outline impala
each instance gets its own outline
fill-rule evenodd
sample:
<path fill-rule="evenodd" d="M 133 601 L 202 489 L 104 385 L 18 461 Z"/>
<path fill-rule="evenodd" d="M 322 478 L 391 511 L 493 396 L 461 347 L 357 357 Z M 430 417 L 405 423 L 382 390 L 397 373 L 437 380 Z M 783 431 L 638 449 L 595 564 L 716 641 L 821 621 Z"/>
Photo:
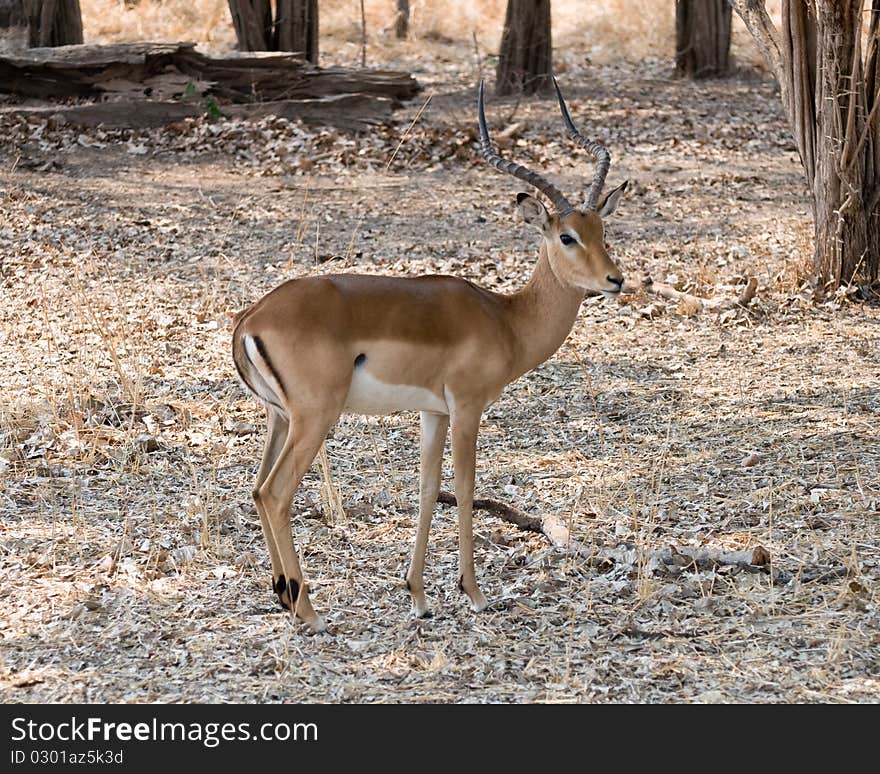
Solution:
<path fill-rule="evenodd" d="M 473 611 L 482 611 L 488 603 L 476 580 L 473 554 L 472 511 L 478 429 L 483 411 L 498 398 L 506 386 L 545 361 L 561 346 L 572 328 L 586 291 L 600 292 L 611 299 L 620 293 L 624 278 L 605 248 L 602 218 L 613 212 L 626 188 L 625 182 L 599 199 L 611 160 L 606 148 L 582 137 L 574 126 L 557 84 L 556 89 L 563 120 L 572 138 L 596 159 L 596 169 L 582 209 L 575 208 L 556 187 L 539 174 L 500 157 L 492 148 L 485 119 L 482 81 L 479 86 L 478 109 L 481 153 L 490 164 L 538 189 L 553 203 L 553 213 L 527 192 L 517 195 L 518 210 L 541 234 L 539 256 L 528 284 L 510 295 L 495 293 L 455 276 L 431 275 L 412 278 L 342 274 L 297 278 L 275 288 L 238 317 L 233 332 L 233 359 L 244 385 L 266 406 L 268 431 L 253 495 L 271 560 L 274 590 L 283 606 L 318 632 L 326 626 L 313 609 L 292 538 L 289 511 L 292 499 L 326 436 L 343 412 L 375 415 L 407 410 L 421 412 L 419 516 L 413 555 L 405 578 L 416 617 L 428 615 L 423 577 L 429 529 L 440 486 L 442 456 L 447 432 L 450 427 L 459 530 L 459 588 L 469 597 Z"/>

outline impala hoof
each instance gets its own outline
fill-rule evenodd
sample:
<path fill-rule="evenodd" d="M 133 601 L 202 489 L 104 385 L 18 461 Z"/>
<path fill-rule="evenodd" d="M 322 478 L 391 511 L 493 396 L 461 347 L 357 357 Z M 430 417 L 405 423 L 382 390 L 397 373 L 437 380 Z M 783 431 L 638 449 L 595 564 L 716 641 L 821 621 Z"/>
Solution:
<path fill-rule="evenodd" d="M 471 609 L 475 612 L 480 612 L 488 606 L 488 601 L 480 589 L 475 584 L 472 589 L 468 589 L 465 584 L 463 576 L 459 576 L 459 589 L 468 596 L 471 601 Z"/>
<path fill-rule="evenodd" d="M 485 596 L 479 590 L 475 595 L 471 596 L 471 608 L 473 612 L 481 612 L 488 607 L 489 603 Z"/>
<path fill-rule="evenodd" d="M 429 607 L 426 604 L 418 605 L 414 601 L 412 608 L 412 614 L 415 619 L 428 619 L 433 618 L 433 613 Z"/>

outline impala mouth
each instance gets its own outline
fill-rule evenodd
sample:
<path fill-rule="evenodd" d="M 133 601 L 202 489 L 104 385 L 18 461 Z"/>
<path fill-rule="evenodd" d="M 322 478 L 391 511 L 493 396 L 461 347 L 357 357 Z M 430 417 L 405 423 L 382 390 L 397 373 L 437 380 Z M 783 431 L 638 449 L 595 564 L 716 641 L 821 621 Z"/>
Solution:
<path fill-rule="evenodd" d="M 624 281 L 622 276 L 619 278 L 608 275 L 606 279 L 612 287 L 606 287 L 601 291 L 606 298 L 613 298 L 619 296 L 622 290 Z"/>

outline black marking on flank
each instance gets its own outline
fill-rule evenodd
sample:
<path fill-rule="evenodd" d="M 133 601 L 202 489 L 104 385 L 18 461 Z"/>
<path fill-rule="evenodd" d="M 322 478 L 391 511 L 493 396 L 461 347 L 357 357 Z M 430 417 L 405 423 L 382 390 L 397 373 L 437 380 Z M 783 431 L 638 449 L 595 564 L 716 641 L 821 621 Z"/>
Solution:
<path fill-rule="evenodd" d="M 286 391 L 283 382 L 269 357 L 262 339 L 254 334 L 253 339 L 259 354 L 266 364 L 277 383 L 286 397 Z"/>
<path fill-rule="evenodd" d="M 363 352 L 355 358 L 354 363 L 354 367 L 359 367 L 363 365 L 366 360 L 366 356 Z"/>

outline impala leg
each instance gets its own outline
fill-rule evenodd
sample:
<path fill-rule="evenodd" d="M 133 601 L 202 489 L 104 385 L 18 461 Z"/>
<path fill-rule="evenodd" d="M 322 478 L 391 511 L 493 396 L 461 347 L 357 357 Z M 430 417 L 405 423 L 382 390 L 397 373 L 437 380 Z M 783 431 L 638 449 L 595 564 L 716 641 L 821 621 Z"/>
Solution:
<path fill-rule="evenodd" d="M 462 407 L 457 407 L 452 424 L 452 446 L 456 497 L 458 506 L 460 575 L 459 586 L 470 598 L 472 609 L 477 612 L 485 609 L 488 603 L 476 582 L 473 552 L 473 527 L 472 516 L 475 479 L 476 443 L 481 411 L 464 411 Z"/>
<path fill-rule="evenodd" d="M 292 536 L 289 513 L 290 503 L 302 479 L 309 469 L 326 435 L 338 417 L 339 411 L 325 412 L 306 416 L 295 416 L 274 465 L 255 495 L 258 508 L 262 508 L 279 555 L 281 572 L 275 588 L 279 596 L 286 594 L 290 603 L 291 614 L 305 621 L 314 631 L 323 631 L 326 627 L 322 619 L 312 608 Z"/>
<path fill-rule="evenodd" d="M 269 408 L 267 412 L 267 432 L 261 464 L 257 476 L 253 492 L 254 499 L 258 500 L 257 493 L 277 460 L 289 431 L 289 421 L 276 411 Z M 283 574 L 278 550 L 264 509 L 258 505 L 257 509 L 268 550 L 272 569 L 272 589 L 277 592 L 280 578 Z M 279 603 L 286 609 L 291 609 L 286 593 L 278 593 Z"/>
<path fill-rule="evenodd" d="M 424 569 L 429 533 L 432 517 L 440 487 L 443 449 L 449 424 L 449 416 L 420 412 L 421 437 L 420 448 L 420 478 L 419 519 L 412 558 L 406 577 L 407 586 L 412 598 L 413 611 L 416 617 L 426 617 L 429 613 L 424 592 Z"/>

